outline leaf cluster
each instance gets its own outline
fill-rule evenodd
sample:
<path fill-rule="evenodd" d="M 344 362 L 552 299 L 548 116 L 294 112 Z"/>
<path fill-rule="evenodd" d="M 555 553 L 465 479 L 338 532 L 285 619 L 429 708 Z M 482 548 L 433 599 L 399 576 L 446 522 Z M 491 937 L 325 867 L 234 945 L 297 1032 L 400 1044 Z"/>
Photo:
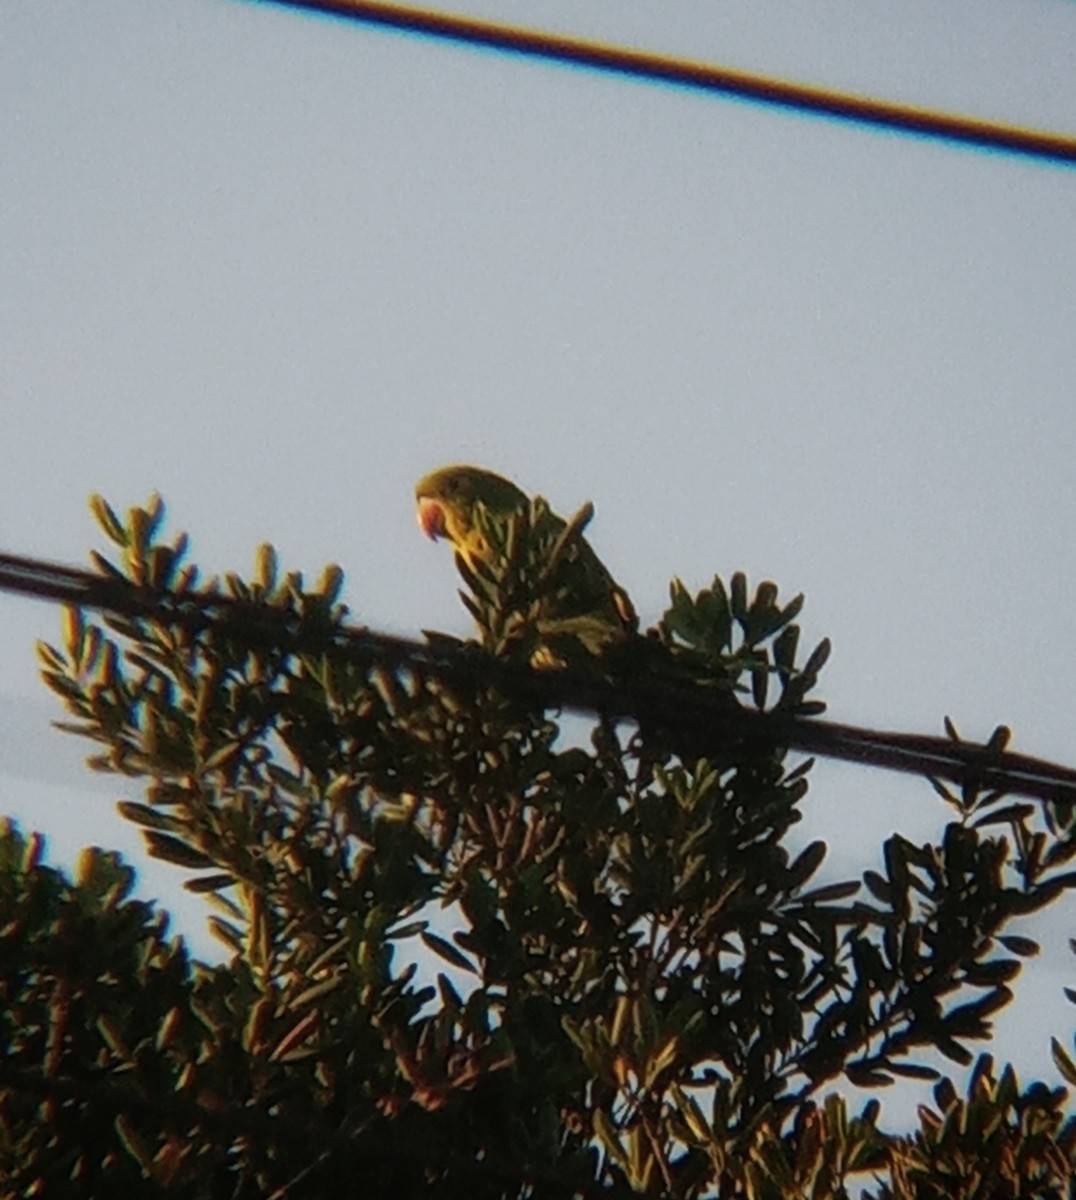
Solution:
<path fill-rule="evenodd" d="M 583 736 L 484 682 L 276 647 L 230 617 L 199 626 L 158 615 L 98 621 L 68 612 L 63 645 L 41 647 L 44 677 L 74 718 L 67 726 L 101 745 L 92 765 L 142 780 L 143 798 L 120 806 L 145 832 L 149 852 L 176 865 L 214 906 L 213 926 L 229 956 L 220 967 L 194 965 L 126 891 L 110 857 L 72 886 L 41 865 L 10 830 L 0 926 L 34 930 L 4 948 L 6 998 L 17 1012 L 0 1045 L 0 1173 L 18 1194 L 77 1195 L 85 1177 L 196 1196 L 316 1196 L 343 1191 L 474 1196 L 837 1196 L 866 1172 L 885 1196 L 928 1196 L 935 1177 L 960 1179 L 974 1121 L 1000 1172 L 1017 1162 L 1043 1195 L 1074 1166 L 1072 1130 L 1056 1093 L 1018 1091 L 1010 1071 L 996 1085 L 984 1059 L 965 1101 L 941 1080 L 937 1112 L 904 1140 L 881 1132 L 876 1103 L 854 1118 L 823 1086 L 937 1079 L 927 1052 L 969 1063 L 1033 944 L 1008 928 L 1074 886 L 1068 830 L 994 794 L 949 799 L 956 812 L 936 845 L 888 839 L 883 869 L 843 883 L 821 879 L 825 844 L 788 848 L 808 794 L 809 762 L 790 766 L 780 748 L 686 744 L 670 719 L 631 731 L 599 716 Z M 797 666 L 799 598 L 782 605 L 775 585 L 717 581 L 694 596 L 674 581 L 669 610 L 647 635 L 592 637 L 612 594 L 579 547 L 584 519 L 553 527 L 534 509 L 506 529 L 503 558 L 468 575 L 478 640 L 443 651 L 532 659 L 545 646 L 560 668 L 673 680 L 762 707 L 801 714 L 819 711 L 811 693 L 828 647 Z M 206 584 L 297 630 L 340 628 L 340 571 L 331 567 L 310 590 L 263 548 L 253 577 Z M 96 511 L 120 558 L 98 568 L 135 584 L 194 588 L 183 539 L 161 543 L 159 502 L 120 518 L 101 500 Z M 578 569 L 600 583 L 578 603 Z"/>
<path fill-rule="evenodd" d="M 630 602 L 582 534 L 594 514 L 588 503 L 567 523 L 551 511 L 543 497 L 535 497 L 525 509 L 498 515 L 477 504 L 473 514 L 478 534 L 489 553 L 483 558 L 456 557 L 457 566 L 469 590 L 459 596 L 475 619 L 481 644 L 503 660 L 529 662 L 540 669 L 584 664 L 624 641 L 638 624 Z"/>

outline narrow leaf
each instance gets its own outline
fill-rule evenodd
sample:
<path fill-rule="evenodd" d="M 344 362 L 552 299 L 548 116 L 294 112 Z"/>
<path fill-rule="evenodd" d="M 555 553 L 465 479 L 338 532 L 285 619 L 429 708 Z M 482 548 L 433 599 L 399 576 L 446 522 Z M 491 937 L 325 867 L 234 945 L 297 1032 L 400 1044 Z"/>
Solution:
<path fill-rule="evenodd" d="M 200 851 L 179 839 L 158 832 L 146 832 L 145 837 L 149 853 L 153 856 L 182 867 L 197 869 L 211 868 L 215 865 L 213 860 Z"/>
<path fill-rule="evenodd" d="M 1040 949 L 1039 944 L 1032 939 L 1014 935 L 1006 935 L 998 938 L 999 942 L 1007 949 L 1020 957 L 1029 957 L 1037 955 Z"/>
<path fill-rule="evenodd" d="M 425 930 L 420 933 L 420 938 L 427 947 L 452 965 L 473 974 L 478 974 L 474 964 L 447 940 L 434 933 Z"/>

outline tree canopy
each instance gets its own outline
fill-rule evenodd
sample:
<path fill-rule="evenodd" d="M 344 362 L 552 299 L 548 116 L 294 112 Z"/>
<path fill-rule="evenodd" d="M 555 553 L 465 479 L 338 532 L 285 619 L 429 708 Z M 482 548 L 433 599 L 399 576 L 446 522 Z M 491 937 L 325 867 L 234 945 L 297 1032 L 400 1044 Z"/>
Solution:
<path fill-rule="evenodd" d="M 934 844 L 888 836 L 876 865 L 856 880 L 819 882 L 825 844 L 789 850 L 789 833 L 812 801 L 809 765 L 774 745 L 684 732 L 674 713 L 633 726 L 598 712 L 585 724 L 504 689 L 483 662 L 534 663 L 536 647 L 553 647 L 557 670 L 623 680 L 662 679 L 737 707 L 811 715 L 825 648 L 798 662 L 800 596 L 782 604 L 775 584 L 718 579 L 695 595 L 674 580 L 669 608 L 653 628 L 595 653 L 589 629 L 562 619 L 581 523 L 550 525 L 540 500 L 505 519 L 502 556 L 462 565 L 476 638 L 437 644 L 472 669 L 456 674 L 406 662 L 390 666 L 264 637 L 265 627 L 330 634 L 345 623 L 340 570 L 330 566 L 310 588 L 263 546 L 253 577 L 200 582 L 182 536 L 165 542 L 157 498 L 122 519 L 101 499 L 94 506 L 116 560 L 95 556 L 98 571 L 119 581 L 222 604 L 221 619 L 192 624 L 173 610 L 97 618 L 69 609 L 61 644 L 40 647 L 45 681 L 65 703 L 67 728 L 98 743 L 90 765 L 141 781 L 142 800 L 120 802 L 153 854 L 189 874 L 186 886 L 210 899 L 227 958 L 217 965 L 194 962 L 156 909 L 131 897 L 133 871 L 111 852 L 88 848 L 73 880 L 42 863 L 41 840 L 5 825 L 0 842 L 0 1196 L 401 1196 L 520 1197 L 842 1197 L 859 1188 L 872 1197 L 1068 1196 L 1076 1169 L 1076 1128 L 1064 1089 L 1019 1085 L 1013 1070 L 982 1055 L 962 1093 L 928 1061 L 934 1050 L 966 1067 L 1036 945 L 1010 928 L 1076 886 L 1074 816 L 1062 806 L 1016 803 L 996 791 L 939 789 L 948 819 Z M 928 1087 L 918 1129 L 886 1133 L 876 1099 L 854 1114 L 833 1087 L 883 1088 L 899 1078 Z M 273 617 L 255 638 L 225 599 Z M 1073 1084 L 1076 1064 L 1058 1039 L 1054 1061 Z"/>

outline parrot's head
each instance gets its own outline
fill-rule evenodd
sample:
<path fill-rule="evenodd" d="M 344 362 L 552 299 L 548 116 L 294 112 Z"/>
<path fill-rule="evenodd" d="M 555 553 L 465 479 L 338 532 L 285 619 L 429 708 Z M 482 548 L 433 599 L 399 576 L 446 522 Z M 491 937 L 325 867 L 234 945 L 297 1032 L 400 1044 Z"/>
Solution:
<path fill-rule="evenodd" d="M 417 514 L 420 527 L 429 538 L 447 538 L 465 558 L 486 558 L 488 550 L 475 521 L 476 506 L 480 505 L 493 517 L 505 516 L 524 510 L 529 503 L 527 496 L 512 482 L 490 471 L 471 466 L 455 465 L 441 468 L 423 477 L 416 486 Z"/>

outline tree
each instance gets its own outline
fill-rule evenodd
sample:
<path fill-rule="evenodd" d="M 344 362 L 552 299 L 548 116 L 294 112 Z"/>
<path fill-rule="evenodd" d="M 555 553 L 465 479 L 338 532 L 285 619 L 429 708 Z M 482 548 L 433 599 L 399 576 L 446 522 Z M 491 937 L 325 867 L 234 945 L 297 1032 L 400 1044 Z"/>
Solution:
<path fill-rule="evenodd" d="M 145 802 L 122 804 L 155 855 L 190 873 L 187 886 L 214 902 L 213 926 L 231 956 L 217 967 L 193 962 L 151 906 L 130 899 L 132 872 L 113 853 L 87 851 L 73 883 L 40 862 L 40 843 L 7 825 L 0 839 L 0 1196 L 410 1196 L 846 1196 L 856 1186 L 877 1197 L 1069 1196 L 1076 1163 L 1076 1128 L 1063 1089 L 1019 1088 L 1013 1072 L 981 1057 L 964 1096 L 921 1057 L 930 1048 L 967 1065 L 1035 943 L 1005 930 L 1075 885 L 1073 815 L 976 791 L 943 795 L 953 817 L 933 846 L 891 837 L 860 882 L 817 884 L 824 844 L 791 854 L 785 841 L 808 799 L 809 762 L 789 767 L 782 747 L 699 741 L 670 718 L 633 730 L 599 714 L 583 732 L 482 670 L 488 660 L 531 662 L 535 631 L 557 606 L 559 546 L 548 545 L 539 508 L 512 517 L 511 556 L 467 571 L 476 642 L 438 641 L 459 672 L 380 663 L 339 652 L 341 572 L 330 567 L 311 590 L 263 547 L 253 581 L 230 576 L 201 590 L 183 538 L 162 542 L 159 499 L 121 519 L 101 500 L 95 510 L 121 561 L 96 566 L 119 583 L 173 596 L 146 614 L 93 620 L 69 610 L 62 647 L 41 646 L 45 678 L 74 719 L 65 726 L 101 745 L 90 765 L 145 780 Z M 556 634 L 564 671 L 660 679 L 762 709 L 808 714 L 824 650 L 796 667 L 798 598 L 783 606 L 772 583 L 750 592 L 742 575 L 693 595 L 674 581 L 671 606 L 655 629 L 602 657 L 572 653 L 563 627 Z M 917 1130 L 899 1137 L 882 1131 L 876 1100 L 852 1117 L 834 1082 L 881 1088 L 896 1078 L 938 1082 Z M 1076 1064 L 1056 1041 L 1057 1065 L 1075 1083 Z"/>

